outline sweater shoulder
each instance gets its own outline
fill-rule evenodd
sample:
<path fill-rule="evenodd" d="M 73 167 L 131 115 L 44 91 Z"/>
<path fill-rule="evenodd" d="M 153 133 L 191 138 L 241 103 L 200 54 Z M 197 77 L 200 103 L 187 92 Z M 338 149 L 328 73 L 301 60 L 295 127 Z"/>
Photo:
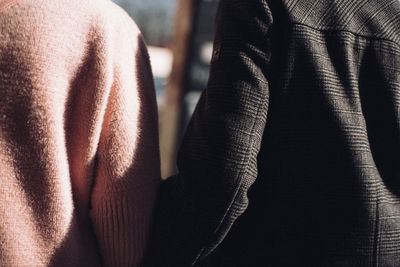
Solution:
<path fill-rule="evenodd" d="M 93 30 L 100 33 L 125 31 L 129 31 L 131 34 L 140 35 L 140 30 L 131 18 L 121 7 L 109 0 L 44 0 L 40 1 L 32 0 L 14 0 L 15 4 L 8 10 L 13 22 L 20 25 L 33 25 L 36 29 L 42 26 L 51 25 L 54 31 L 63 31 L 70 35 L 79 34 L 86 34 L 90 36 L 89 31 Z M 43 30 L 38 34 L 49 32 Z"/>

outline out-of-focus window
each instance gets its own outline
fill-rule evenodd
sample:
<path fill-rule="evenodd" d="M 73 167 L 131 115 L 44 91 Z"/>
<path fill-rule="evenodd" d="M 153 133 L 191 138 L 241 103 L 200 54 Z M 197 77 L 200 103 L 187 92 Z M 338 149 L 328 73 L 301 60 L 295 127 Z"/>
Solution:
<path fill-rule="evenodd" d="M 175 12 L 177 0 L 115 0 L 113 1 L 126 10 L 136 22 L 141 30 L 149 46 L 155 46 L 168 47 L 171 41 L 172 33 L 173 29 L 172 28 L 173 19 Z"/>

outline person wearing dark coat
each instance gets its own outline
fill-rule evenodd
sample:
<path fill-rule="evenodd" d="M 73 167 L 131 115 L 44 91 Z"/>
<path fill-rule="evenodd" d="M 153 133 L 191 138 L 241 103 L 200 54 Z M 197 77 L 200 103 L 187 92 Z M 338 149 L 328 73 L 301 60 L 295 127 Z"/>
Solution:
<path fill-rule="evenodd" d="M 178 159 L 179 174 L 167 180 L 161 187 L 157 214 L 146 262 L 147 266 L 216 266 L 231 267 L 340 266 L 385 267 L 400 266 L 400 4 L 398 0 L 221 0 L 216 20 L 216 33 L 209 82 L 199 101 L 180 148 Z"/>

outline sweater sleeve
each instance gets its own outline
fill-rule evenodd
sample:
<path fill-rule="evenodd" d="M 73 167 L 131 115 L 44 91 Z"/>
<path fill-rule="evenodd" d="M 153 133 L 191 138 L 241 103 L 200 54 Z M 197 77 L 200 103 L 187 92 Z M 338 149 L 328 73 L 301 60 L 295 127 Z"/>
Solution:
<path fill-rule="evenodd" d="M 107 56 L 112 62 L 110 69 L 111 75 L 110 88 L 102 125 L 98 147 L 95 179 L 91 199 L 91 208 L 90 215 L 104 266 L 138 266 L 142 258 L 147 239 L 152 213 L 156 190 L 160 180 L 160 172 L 157 111 L 153 79 L 146 47 L 140 33 L 130 19 L 125 18 L 126 22 L 122 26 L 129 30 L 124 31 L 119 28 L 117 34 L 113 34 L 110 42 L 116 47 L 110 46 Z"/>

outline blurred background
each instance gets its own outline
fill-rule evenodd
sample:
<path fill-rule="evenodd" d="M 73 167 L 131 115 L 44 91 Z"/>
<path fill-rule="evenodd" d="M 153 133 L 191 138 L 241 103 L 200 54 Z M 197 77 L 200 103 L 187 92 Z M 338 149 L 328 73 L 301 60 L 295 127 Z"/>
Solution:
<path fill-rule="evenodd" d="M 176 173 L 176 155 L 182 136 L 201 93 L 204 89 L 208 79 L 210 62 L 213 48 L 214 22 L 218 4 L 218 0 L 112 0 L 127 11 L 140 28 L 148 46 L 156 88 L 159 114 L 161 165 L 162 177 L 166 178 Z"/>

